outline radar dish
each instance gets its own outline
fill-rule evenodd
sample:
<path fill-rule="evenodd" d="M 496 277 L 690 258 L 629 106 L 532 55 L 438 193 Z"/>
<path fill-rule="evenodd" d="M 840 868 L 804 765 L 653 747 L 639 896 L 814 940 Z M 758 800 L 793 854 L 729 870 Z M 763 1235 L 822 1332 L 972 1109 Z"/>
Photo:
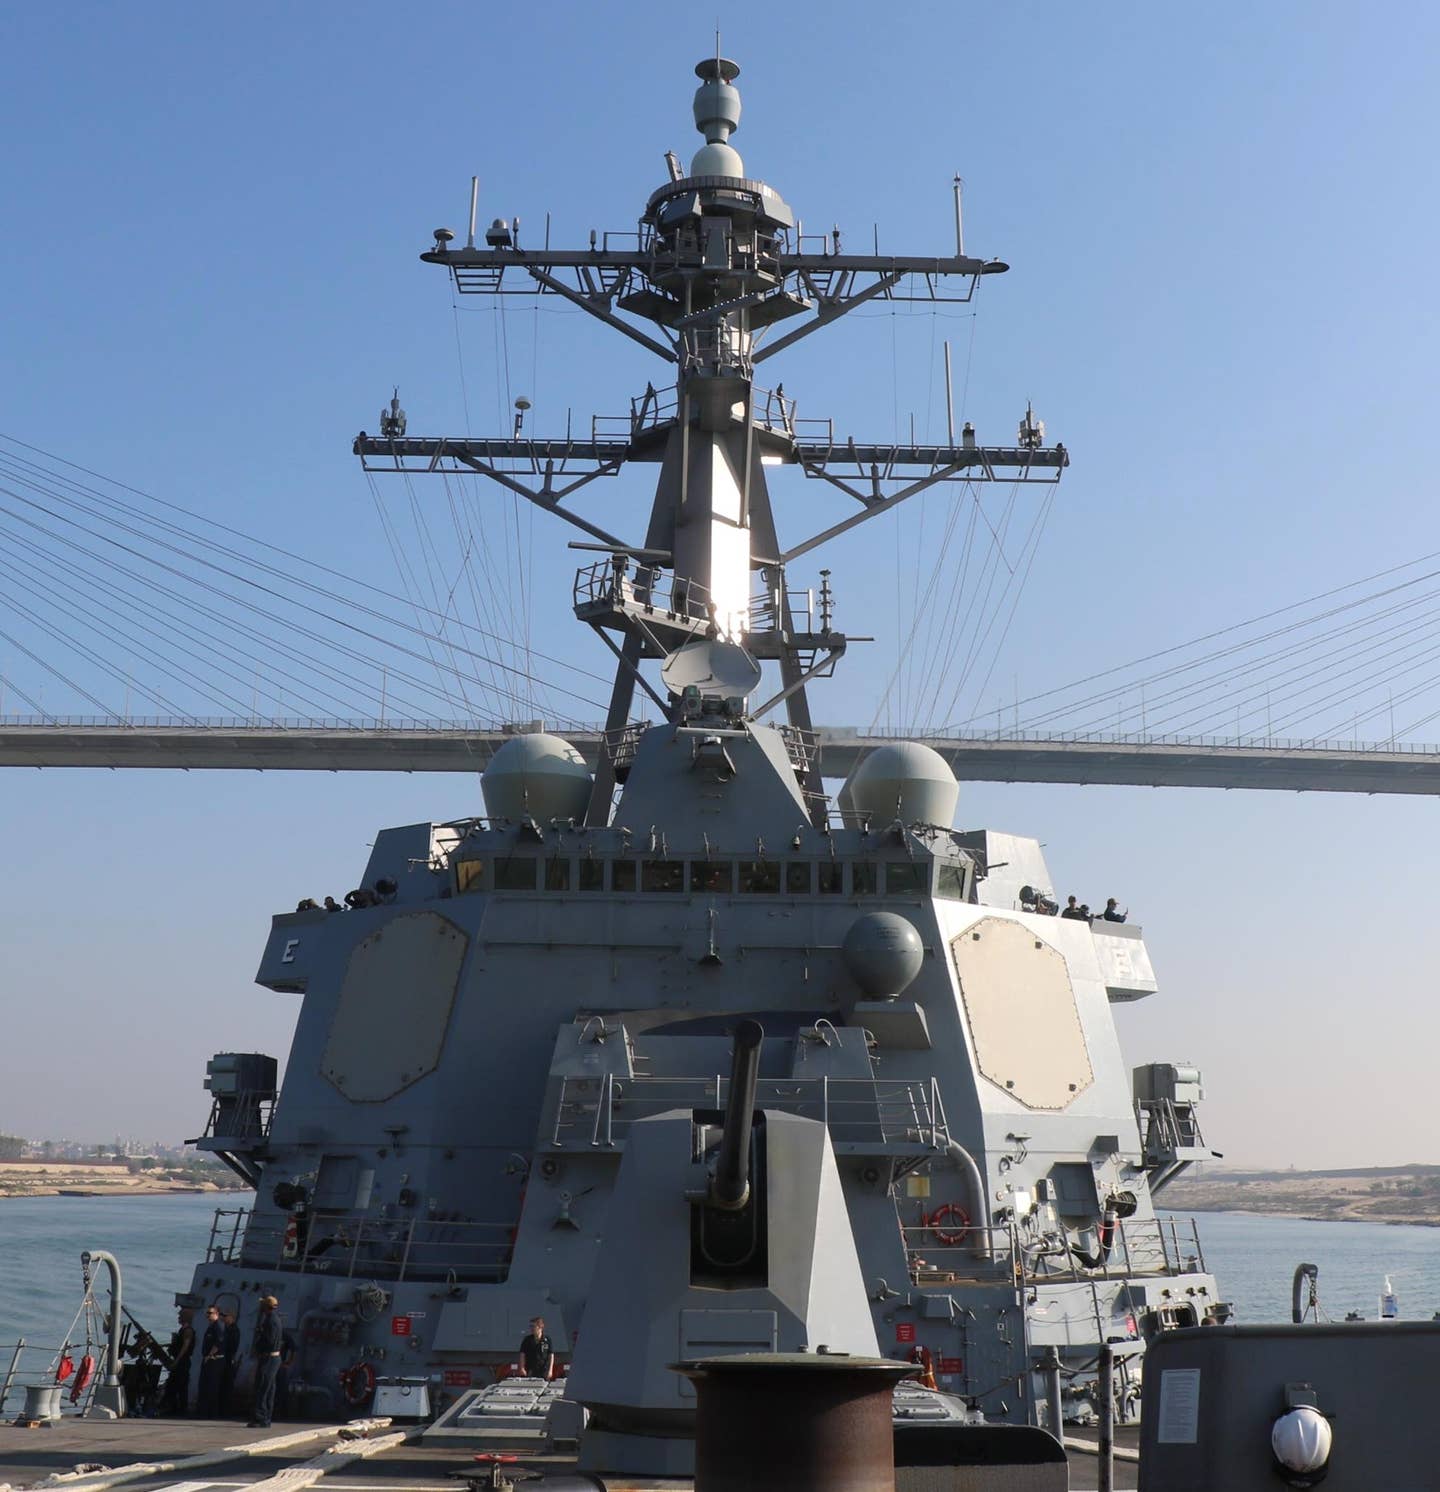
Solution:
<path fill-rule="evenodd" d="M 691 685 L 704 697 L 747 697 L 760 683 L 762 671 L 758 662 L 739 644 L 718 640 L 701 640 L 688 643 L 668 655 L 661 668 L 661 678 L 670 692 L 678 697 Z"/>

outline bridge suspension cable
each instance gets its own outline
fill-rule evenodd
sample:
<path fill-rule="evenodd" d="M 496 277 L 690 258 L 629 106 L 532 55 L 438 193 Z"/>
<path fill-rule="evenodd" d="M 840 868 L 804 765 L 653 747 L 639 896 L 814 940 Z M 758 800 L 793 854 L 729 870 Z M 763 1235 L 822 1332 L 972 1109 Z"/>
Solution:
<path fill-rule="evenodd" d="M 438 540 L 416 504 L 424 549 L 420 562 L 404 558 L 402 596 L 10 437 L 0 434 L 0 531 L 8 551 L 0 563 L 0 599 L 11 629 L 0 641 L 10 654 L 0 684 L 43 715 L 37 681 L 122 720 L 134 698 L 182 719 L 218 709 L 261 717 L 262 710 L 282 716 L 287 703 L 325 714 L 432 717 L 442 704 L 446 713 L 475 719 L 485 709 L 496 721 L 559 699 L 566 713 L 599 711 L 604 676 L 519 643 L 494 622 L 504 595 L 482 529 L 478 534 L 452 491 L 449 495 L 455 542 Z M 459 614 L 462 588 L 477 610 L 473 619 Z M 401 549 L 392 521 L 386 539 Z"/>

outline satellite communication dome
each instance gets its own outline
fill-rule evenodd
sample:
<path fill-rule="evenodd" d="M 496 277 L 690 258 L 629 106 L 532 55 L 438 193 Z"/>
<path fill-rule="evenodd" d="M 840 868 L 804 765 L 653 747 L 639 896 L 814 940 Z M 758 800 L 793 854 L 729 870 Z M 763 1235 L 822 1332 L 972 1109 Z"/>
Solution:
<path fill-rule="evenodd" d="M 502 745 L 482 773 L 481 784 L 487 812 L 492 818 L 520 819 L 531 817 L 540 823 L 584 819 L 592 787 L 592 776 L 579 751 L 565 740 L 551 734 L 537 733 L 513 736 Z"/>
<path fill-rule="evenodd" d="M 895 997 L 913 981 L 923 965 L 924 949 L 918 930 L 905 918 L 892 912 L 874 912 L 858 918 L 847 931 L 841 946 L 842 961 L 865 995 L 875 997 Z"/>
<path fill-rule="evenodd" d="M 917 742 L 898 742 L 875 749 L 863 759 L 847 781 L 842 796 L 850 801 L 843 805 L 859 819 L 885 823 L 898 819 L 906 823 L 926 823 L 949 827 L 952 823 L 959 791 L 954 775 L 939 753 Z"/>

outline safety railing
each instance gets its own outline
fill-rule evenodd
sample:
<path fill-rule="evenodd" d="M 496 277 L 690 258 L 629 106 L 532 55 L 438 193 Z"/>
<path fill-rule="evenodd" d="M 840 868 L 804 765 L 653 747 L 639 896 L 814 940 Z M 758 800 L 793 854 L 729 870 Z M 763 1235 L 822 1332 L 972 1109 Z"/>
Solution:
<path fill-rule="evenodd" d="M 819 755 L 819 740 L 817 732 L 790 725 L 782 725 L 777 728 L 786 747 L 792 769 L 803 778 L 813 765 Z"/>
<path fill-rule="evenodd" d="M 1117 1219 L 1110 1249 L 1104 1252 L 1091 1231 L 1083 1248 L 1093 1265 L 1076 1254 L 1083 1246 L 1057 1234 L 1036 1236 L 1010 1225 L 975 1227 L 961 1207 L 940 1204 L 925 1223 L 902 1228 L 912 1284 L 946 1283 L 974 1277 L 978 1259 L 1008 1258 L 1016 1281 L 1024 1285 L 1205 1273 L 1205 1260 L 1194 1218 L 1171 1217 Z"/>
<path fill-rule="evenodd" d="M 254 1141 L 263 1139 L 268 1136 L 275 1103 L 274 1095 L 255 1092 L 245 1092 L 238 1095 L 214 1097 L 204 1133 L 206 1138 L 238 1139 Z"/>
<path fill-rule="evenodd" d="M 1038 730 L 1005 728 L 956 730 L 928 727 L 850 728 L 827 726 L 824 732 L 833 745 L 855 741 L 913 740 L 939 742 L 951 747 L 969 742 L 1019 742 L 1029 744 L 1158 747 L 1290 752 L 1302 751 L 1341 752 L 1373 756 L 1440 757 L 1440 744 L 1329 738 L 1303 738 Z M 137 716 L 19 715 L 0 715 L 0 730 L 116 729 L 210 731 L 258 730 L 351 733 L 388 733 L 493 735 L 534 732 L 543 729 L 562 734 L 596 735 L 603 731 L 603 724 L 555 718 L 544 721 L 452 721 L 406 718 Z M 751 605 L 765 607 L 768 598 L 759 595 Z M 610 571 L 608 561 L 594 568 Z M 790 592 L 798 600 L 804 592 Z"/>
<path fill-rule="evenodd" d="M 1177 1104 L 1169 1098 L 1136 1100 L 1135 1107 L 1140 1129 L 1143 1152 L 1147 1159 L 1162 1162 L 1175 1159 L 1182 1151 L 1205 1148 L 1195 1106 L 1189 1103 Z"/>
<path fill-rule="evenodd" d="M 412 719 L 393 717 L 371 718 L 299 717 L 87 716 L 83 715 L 0 715 L 0 729 L 105 729 L 214 731 L 257 730 L 352 733 L 384 732 L 388 733 L 501 735 L 533 733 L 546 729 L 563 733 L 594 734 L 603 729 L 603 725 L 558 718 L 542 721 L 452 721 Z"/>
<path fill-rule="evenodd" d="M 452 1274 L 459 1279 L 502 1279 L 509 1266 L 517 1224 L 496 1224 L 425 1217 L 387 1218 L 319 1210 L 299 1215 L 280 1214 L 264 1220 L 254 1218 L 246 1209 L 222 1210 L 215 1216 L 208 1253 L 209 1261 L 365 1280 L 441 1280 Z"/>
<path fill-rule="evenodd" d="M 856 1153 L 910 1152 L 941 1149 L 949 1142 L 948 1128 L 936 1081 L 884 1081 L 822 1077 L 803 1079 L 766 1079 L 757 1083 L 756 1106 L 817 1120 L 826 1125 L 835 1148 Z M 730 1088 L 728 1076 L 619 1078 L 607 1075 L 562 1078 L 550 1144 L 559 1149 L 619 1148 L 634 1121 L 675 1109 L 723 1109 Z"/>
<path fill-rule="evenodd" d="M 57 1366 L 63 1351 L 62 1346 L 43 1346 L 22 1337 L 12 1343 L 0 1343 L 0 1415 L 4 1415 L 8 1405 L 13 1419 L 28 1387 L 57 1382 Z M 62 1412 L 70 1407 L 68 1385 L 61 1397 Z M 97 1358 L 103 1349 L 96 1348 Z"/>
<path fill-rule="evenodd" d="M 581 568 L 577 573 L 573 587 L 573 603 L 577 610 L 602 606 L 639 609 L 648 615 L 657 614 L 672 619 L 704 621 L 709 613 L 709 595 L 705 586 L 652 565 L 632 565 L 624 555 Z"/>

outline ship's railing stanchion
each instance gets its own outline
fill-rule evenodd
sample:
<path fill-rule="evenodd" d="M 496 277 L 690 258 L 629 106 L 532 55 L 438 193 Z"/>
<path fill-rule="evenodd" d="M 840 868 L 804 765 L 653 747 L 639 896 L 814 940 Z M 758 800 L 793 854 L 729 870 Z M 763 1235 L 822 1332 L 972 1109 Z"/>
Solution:
<path fill-rule="evenodd" d="M 0 1383 L 0 1411 L 2 1411 L 11 1390 L 14 1381 L 21 1356 L 27 1345 L 27 1340 L 22 1336 L 15 1345 L 3 1383 Z"/>
<path fill-rule="evenodd" d="M 1103 1342 L 1100 1347 L 1098 1392 L 1100 1421 L 1098 1436 L 1098 1492 L 1114 1492 L 1114 1466 L 1113 1445 L 1115 1412 L 1114 1397 L 1114 1373 L 1115 1351 L 1111 1343 Z"/>

